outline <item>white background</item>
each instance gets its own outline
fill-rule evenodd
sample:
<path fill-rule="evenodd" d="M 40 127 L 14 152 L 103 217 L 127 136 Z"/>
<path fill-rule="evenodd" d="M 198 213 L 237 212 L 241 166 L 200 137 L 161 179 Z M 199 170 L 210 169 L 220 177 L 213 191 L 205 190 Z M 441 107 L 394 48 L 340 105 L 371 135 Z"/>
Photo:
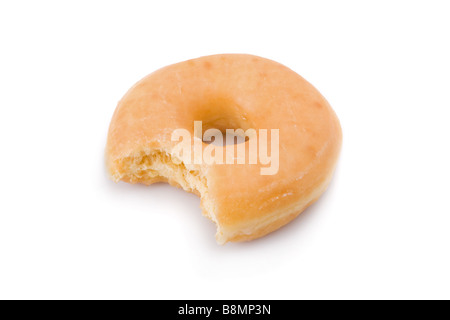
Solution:
<path fill-rule="evenodd" d="M 0 6 L 0 110 L 1 171 L 0 186 L 0 298 L 192 298 L 256 299 L 377 298 L 450 298 L 450 150 L 450 6 L 448 1 L 236 1 L 140 1 L 1 1 Z M 147 74 L 167 64 L 214 53 L 251 53 L 284 63 L 315 85 L 328 99 L 341 120 L 344 136 L 342 153 L 334 180 L 322 198 L 292 223 L 269 236 L 252 242 L 219 246 L 214 242 L 215 225 L 201 215 L 198 197 L 163 184 L 148 187 L 109 182 L 105 172 L 103 156 L 108 126 L 117 102 L 131 85 Z"/>

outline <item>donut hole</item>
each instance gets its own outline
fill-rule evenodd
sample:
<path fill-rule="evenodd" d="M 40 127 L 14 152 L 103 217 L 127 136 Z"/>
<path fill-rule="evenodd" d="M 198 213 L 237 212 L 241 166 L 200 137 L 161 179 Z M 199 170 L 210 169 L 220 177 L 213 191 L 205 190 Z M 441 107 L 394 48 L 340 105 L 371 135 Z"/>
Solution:
<path fill-rule="evenodd" d="M 245 134 L 249 134 L 248 129 L 253 128 L 246 115 L 241 113 L 241 109 L 237 104 L 230 100 L 226 99 L 220 99 L 216 97 L 208 101 L 209 103 L 200 104 L 194 113 L 194 121 L 201 121 L 201 132 L 199 128 L 194 129 L 194 136 L 200 139 L 206 144 L 212 144 L 218 146 L 236 145 L 246 143 L 251 137 Z"/>
<path fill-rule="evenodd" d="M 222 135 L 222 139 L 221 139 L 216 140 L 216 138 L 211 130 L 205 130 L 205 131 L 202 136 L 202 141 L 206 144 L 212 144 L 216 146 L 238 145 L 247 142 L 250 138 L 244 134 L 242 134 L 240 130 L 234 132 L 230 134 L 227 134 L 226 131 L 220 131 Z"/>

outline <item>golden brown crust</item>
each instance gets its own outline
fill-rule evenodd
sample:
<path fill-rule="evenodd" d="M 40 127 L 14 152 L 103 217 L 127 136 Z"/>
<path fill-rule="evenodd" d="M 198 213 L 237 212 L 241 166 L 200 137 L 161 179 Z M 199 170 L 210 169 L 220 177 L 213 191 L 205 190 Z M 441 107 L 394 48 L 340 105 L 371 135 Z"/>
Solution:
<path fill-rule="evenodd" d="M 112 178 L 116 181 L 123 180 L 129 182 L 150 184 L 157 181 L 166 181 L 201 195 L 204 214 L 214 220 L 218 226 L 217 238 L 219 242 L 250 240 L 265 235 L 292 220 L 325 190 L 330 180 L 340 151 L 342 136 L 339 121 L 328 103 L 316 89 L 299 75 L 286 67 L 273 61 L 250 55 L 229 54 L 208 56 L 183 62 L 165 67 L 147 76 L 130 89 L 119 103 L 111 121 L 106 151 L 107 167 Z M 208 126 L 227 126 L 231 128 L 279 129 L 280 142 L 279 153 L 279 172 L 274 175 L 260 175 L 261 164 L 207 165 L 186 165 L 173 158 L 171 151 L 177 142 L 171 141 L 171 134 L 175 129 L 184 128 L 193 133 L 193 122 L 198 119 Z"/>

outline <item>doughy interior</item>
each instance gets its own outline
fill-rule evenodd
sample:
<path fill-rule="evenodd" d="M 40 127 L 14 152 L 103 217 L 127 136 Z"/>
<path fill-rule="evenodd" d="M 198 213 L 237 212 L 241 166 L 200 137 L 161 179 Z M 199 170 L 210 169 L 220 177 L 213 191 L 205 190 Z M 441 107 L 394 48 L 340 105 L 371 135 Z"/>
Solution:
<path fill-rule="evenodd" d="M 162 150 L 156 150 L 148 154 L 143 153 L 139 155 L 123 159 L 123 171 L 130 180 L 130 182 L 149 184 L 155 182 L 154 179 L 159 179 L 164 181 L 175 182 L 186 191 L 192 192 L 202 196 L 207 190 L 206 178 L 203 176 L 198 168 L 191 168 L 188 170 L 183 162 Z"/>
<path fill-rule="evenodd" d="M 124 180 L 133 183 L 142 183 L 147 185 L 157 182 L 168 182 L 172 185 L 180 187 L 201 197 L 202 213 L 217 224 L 217 235 L 219 238 L 222 234 L 220 226 L 215 218 L 212 202 L 208 197 L 208 186 L 207 179 L 201 171 L 199 167 L 194 166 L 187 168 L 185 164 L 178 158 L 162 150 L 153 150 L 148 154 L 143 152 L 137 155 L 122 159 L 120 167 L 122 175 L 118 180 Z"/>

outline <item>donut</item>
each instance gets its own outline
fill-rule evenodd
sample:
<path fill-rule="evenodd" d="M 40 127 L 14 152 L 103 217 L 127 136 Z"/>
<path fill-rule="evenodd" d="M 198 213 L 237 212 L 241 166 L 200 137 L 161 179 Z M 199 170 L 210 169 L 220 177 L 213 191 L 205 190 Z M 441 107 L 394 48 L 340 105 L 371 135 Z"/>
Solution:
<path fill-rule="evenodd" d="M 338 118 L 324 97 L 309 83 L 299 75 L 282 64 L 257 56 L 242 54 L 220 54 L 193 59 L 167 66 L 150 74 L 135 84 L 118 103 L 110 124 L 106 148 L 106 166 L 112 180 L 149 185 L 158 182 L 165 182 L 201 196 L 202 213 L 217 225 L 216 239 L 219 244 L 251 240 L 264 236 L 291 221 L 320 197 L 330 183 L 340 152 L 342 141 L 342 132 Z M 208 141 L 218 139 L 220 133 L 226 135 L 233 130 L 245 138 L 240 144 L 215 144 Z M 219 160 L 221 155 L 228 161 L 200 161 L 204 155 L 209 154 Z M 177 132 L 190 135 L 185 139 L 181 139 Z M 215 133 L 211 138 L 206 137 L 208 132 Z"/>

